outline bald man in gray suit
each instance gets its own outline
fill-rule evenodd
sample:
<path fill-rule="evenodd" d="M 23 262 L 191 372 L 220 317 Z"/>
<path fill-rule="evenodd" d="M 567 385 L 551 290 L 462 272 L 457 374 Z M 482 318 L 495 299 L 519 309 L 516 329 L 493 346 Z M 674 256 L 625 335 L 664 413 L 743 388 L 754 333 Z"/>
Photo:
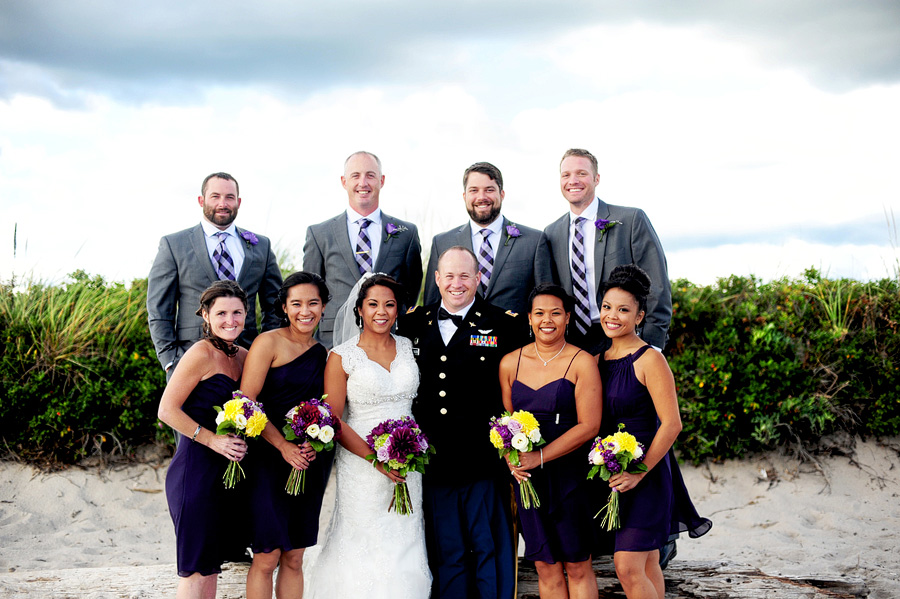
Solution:
<path fill-rule="evenodd" d="M 539 251 L 546 251 L 546 247 L 539 244 L 542 232 L 513 222 L 500 214 L 504 195 L 502 174 L 497 167 L 487 162 L 478 162 L 467 168 L 463 179 L 464 186 L 463 199 L 471 221 L 461 226 L 437 235 L 433 239 L 425 280 L 424 305 L 430 305 L 441 299 L 434 277 L 439 256 L 449 248 L 459 246 L 472 249 L 478 258 L 482 281 L 477 293 L 490 304 L 517 313 L 528 313 L 527 299 L 537 280 L 550 279 L 549 258 L 538 261 L 535 254 Z M 547 269 L 543 275 L 538 268 Z"/>
<path fill-rule="evenodd" d="M 162 237 L 157 255 L 148 278 L 147 304 L 150 333 L 161 365 L 169 378 L 182 355 L 194 343 L 202 338 L 203 319 L 196 314 L 201 294 L 215 281 L 226 278 L 235 280 L 248 295 L 248 309 L 244 330 L 236 343 L 248 348 L 257 334 L 255 307 L 258 296 L 262 315 L 262 331 L 279 327 L 279 317 L 276 313 L 278 293 L 282 282 L 281 273 L 268 238 L 235 227 L 234 222 L 241 202 L 238 183 L 230 174 L 213 173 L 204 179 L 198 201 L 203 211 L 201 223 L 191 228 Z"/>
<path fill-rule="evenodd" d="M 421 246 L 416 225 L 383 213 L 379 207 L 380 191 L 385 181 L 380 160 L 371 152 L 359 151 L 346 158 L 341 184 L 348 195 L 349 205 L 346 211 L 326 221 L 308 227 L 304 247 L 303 270 L 318 274 L 324 278 L 332 297 L 327 305 L 319 326 L 318 338 L 326 348 L 331 348 L 336 313 L 348 298 L 351 289 L 364 272 L 385 273 L 399 282 L 404 288 L 404 297 L 396 299 L 405 306 L 415 306 L 422 280 Z"/>

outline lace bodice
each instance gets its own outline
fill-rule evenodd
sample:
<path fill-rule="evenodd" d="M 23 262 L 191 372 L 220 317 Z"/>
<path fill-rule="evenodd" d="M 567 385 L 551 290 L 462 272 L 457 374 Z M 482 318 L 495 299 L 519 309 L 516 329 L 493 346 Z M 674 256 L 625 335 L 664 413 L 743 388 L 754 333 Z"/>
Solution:
<path fill-rule="evenodd" d="M 341 356 L 344 370 L 348 376 L 344 421 L 363 437 L 376 425 L 383 420 L 409 414 L 419 383 L 419 371 L 412 353 L 412 346 L 409 340 L 403 337 L 394 336 L 396 344 L 396 356 L 389 371 L 384 369 L 381 365 L 369 359 L 364 350 L 358 346 L 359 335 L 332 350 Z"/>

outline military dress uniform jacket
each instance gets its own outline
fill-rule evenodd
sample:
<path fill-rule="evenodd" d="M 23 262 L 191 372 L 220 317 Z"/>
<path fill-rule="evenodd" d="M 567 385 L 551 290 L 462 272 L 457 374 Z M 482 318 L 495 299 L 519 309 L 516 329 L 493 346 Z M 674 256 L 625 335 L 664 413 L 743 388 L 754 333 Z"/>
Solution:
<path fill-rule="evenodd" d="M 411 339 L 420 371 L 420 385 L 413 406 L 413 416 L 436 450 L 426 470 L 426 477 L 438 484 L 464 484 L 505 474 L 498 452 L 489 442 L 490 418 L 503 412 L 499 376 L 499 364 L 503 356 L 525 344 L 527 331 L 523 317 L 496 307 L 477 297 L 463 322 L 445 347 L 438 325 L 439 302 L 428 306 L 415 308 L 402 317 L 397 332 Z"/>

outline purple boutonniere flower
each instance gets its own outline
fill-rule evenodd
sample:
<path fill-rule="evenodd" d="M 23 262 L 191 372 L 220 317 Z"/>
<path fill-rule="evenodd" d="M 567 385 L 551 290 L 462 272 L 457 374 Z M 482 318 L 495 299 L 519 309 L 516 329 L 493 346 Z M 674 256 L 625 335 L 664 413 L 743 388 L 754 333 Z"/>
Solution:
<path fill-rule="evenodd" d="M 613 228 L 615 225 L 622 224 L 622 221 L 613 220 L 609 220 L 600 218 L 593 223 L 598 231 L 598 237 L 597 239 L 598 243 L 602 241 L 604 233 Z"/>
<path fill-rule="evenodd" d="M 386 236 L 383 242 L 386 243 L 390 239 L 397 236 L 400 233 L 408 230 L 408 228 L 404 226 L 399 226 L 393 223 L 388 223 L 385 228 Z"/>
<path fill-rule="evenodd" d="M 240 235 L 246 242 L 248 247 L 258 245 L 259 241 L 258 237 L 253 233 L 249 231 L 245 230 L 240 233 Z"/>
<path fill-rule="evenodd" d="M 510 223 L 510 224 L 506 226 L 506 230 L 507 236 L 505 241 L 504 246 L 508 245 L 511 239 L 518 238 L 521 234 L 521 232 L 514 223 Z"/>

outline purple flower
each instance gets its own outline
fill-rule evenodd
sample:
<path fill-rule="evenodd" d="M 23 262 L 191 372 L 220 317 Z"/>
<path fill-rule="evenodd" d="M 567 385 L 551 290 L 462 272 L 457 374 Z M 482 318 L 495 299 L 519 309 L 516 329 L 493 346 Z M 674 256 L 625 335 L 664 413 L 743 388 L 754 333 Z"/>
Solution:
<path fill-rule="evenodd" d="M 521 232 L 518 228 L 514 223 L 510 223 L 510 224 L 506 226 L 506 230 L 507 236 L 505 241 L 504 246 L 508 245 L 511 239 L 520 237 Z"/>
<path fill-rule="evenodd" d="M 253 233 L 249 231 L 245 230 L 240 233 L 240 235 L 247 243 L 248 247 L 258 245 L 259 241 L 258 237 Z"/>
<path fill-rule="evenodd" d="M 385 227 L 386 237 L 385 235 L 384 244 L 390 239 L 397 236 L 400 233 L 408 230 L 408 228 L 404 226 L 399 226 L 393 223 L 388 223 Z"/>
<path fill-rule="evenodd" d="M 604 233 L 611 229 L 615 226 L 623 223 L 620 221 L 599 218 L 593 222 L 598 232 L 598 237 L 597 239 L 598 243 L 602 241 Z"/>
<path fill-rule="evenodd" d="M 390 457 L 404 463 L 407 455 L 418 453 L 420 447 L 416 433 L 411 429 L 407 427 L 403 427 L 395 430 L 391 436 L 391 442 Z"/>

